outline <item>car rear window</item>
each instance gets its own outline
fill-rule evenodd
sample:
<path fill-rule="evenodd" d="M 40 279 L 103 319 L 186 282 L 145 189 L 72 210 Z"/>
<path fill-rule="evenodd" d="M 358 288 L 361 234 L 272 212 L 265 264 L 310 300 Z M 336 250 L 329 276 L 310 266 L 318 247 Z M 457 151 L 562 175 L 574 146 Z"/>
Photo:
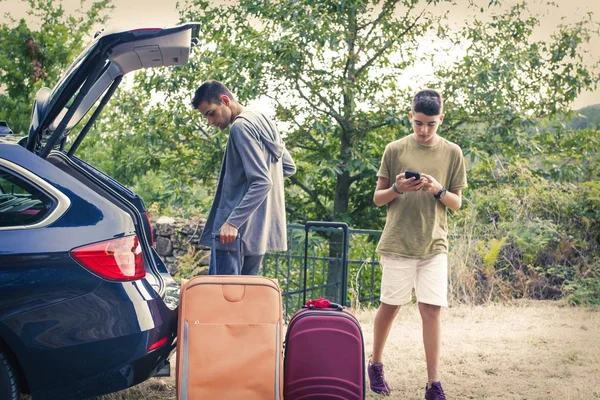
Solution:
<path fill-rule="evenodd" d="M 54 200 L 35 186 L 22 178 L 0 167 L 0 227 L 5 227 L 30 225 L 40 221 L 45 218 L 54 206 Z"/>

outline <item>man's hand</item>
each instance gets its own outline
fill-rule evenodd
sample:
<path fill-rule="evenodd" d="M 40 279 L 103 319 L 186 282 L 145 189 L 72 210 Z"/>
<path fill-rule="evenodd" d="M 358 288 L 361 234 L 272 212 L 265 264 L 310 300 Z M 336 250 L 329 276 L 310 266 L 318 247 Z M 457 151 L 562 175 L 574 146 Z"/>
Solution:
<path fill-rule="evenodd" d="M 431 193 L 435 195 L 440 191 L 443 187 L 437 180 L 430 175 L 424 174 L 422 172 L 421 176 L 423 180 L 424 178 L 424 184 L 421 190 L 427 192 Z"/>
<path fill-rule="evenodd" d="M 413 177 L 409 178 L 410 179 L 405 179 L 405 175 L 406 174 L 402 173 L 396 176 L 395 184 L 396 188 L 399 192 L 413 192 L 421 190 L 423 186 L 425 181 L 423 177 L 419 180 L 417 180 Z"/>
<path fill-rule="evenodd" d="M 220 242 L 221 244 L 230 243 L 234 242 L 236 240 L 238 233 L 238 229 L 237 229 L 228 223 L 226 221 L 219 230 L 220 236 Z"/>

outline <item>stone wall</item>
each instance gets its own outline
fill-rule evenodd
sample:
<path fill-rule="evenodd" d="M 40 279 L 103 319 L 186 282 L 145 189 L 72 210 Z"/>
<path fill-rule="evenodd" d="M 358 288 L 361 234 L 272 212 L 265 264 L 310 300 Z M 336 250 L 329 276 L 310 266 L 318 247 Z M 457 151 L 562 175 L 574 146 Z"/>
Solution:
<path fill-rule="evenodd" d="M 163 216 L 152 222 L 154 233 L 155 247 L 157 252 L 166 265 L 171 275 L 175 275 L 179 269 L 179 266 L 183 260 L 188 263 L 193 263 L 199 266 L 207 266 L 210 255 L 210 251 L 207 247 L 197 245 L 206 221 L 204 217 L 193 219 L 195 220 L 188 220 Z"/>

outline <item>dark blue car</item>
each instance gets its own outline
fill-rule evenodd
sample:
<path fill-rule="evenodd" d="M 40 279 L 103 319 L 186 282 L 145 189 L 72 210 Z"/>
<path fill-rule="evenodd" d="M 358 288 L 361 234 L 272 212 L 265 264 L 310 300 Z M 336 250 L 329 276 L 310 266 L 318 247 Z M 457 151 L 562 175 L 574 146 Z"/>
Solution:
<path fill-rule="evenodd" d="M 30 393 L 34 399 L 80 399 L 121 390 L 139 383 L 154 375 L 168 373 L 168 359 L 175 347 L 178 288 L 154 250 L 151 226 L 142 200 L 120 183 L 73 155 L 75 151 L 126 73 L 144 68 L 184 64 L 188 61 L 194 23 L 167 29 L 145 29 L 100 35 L 77 59 L 54 89 L 41 88 L 35 101 L 29 135 L 18 137 L 4 129 L 0 139 L 0 400 L 18 400 L 19 392 Z"/>

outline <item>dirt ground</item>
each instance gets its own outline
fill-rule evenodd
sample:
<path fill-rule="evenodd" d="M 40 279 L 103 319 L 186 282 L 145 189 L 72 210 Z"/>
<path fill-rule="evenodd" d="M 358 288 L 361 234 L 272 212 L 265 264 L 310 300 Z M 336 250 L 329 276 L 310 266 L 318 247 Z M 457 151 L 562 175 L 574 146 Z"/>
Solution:
<path fill-rule="evenodd" d="M 448 399 L 561 399 L 600 399 L 600 308 L 569 308 L 561 303 L 526 301 L 510 305 L 468 306 L 451 307 L 443 312 L 443 339 L 441 363 L 441 379 Z M 384 354 L 387 380 L 394 389 L 392 397 L 385 397 L 368 392 L 367 399 L 423 399 L 426 379 L 426 370 L 422 345 L 420 317 L 416 305 L 410 305 L 401 310 L 390 335 Z M 96 400 L 175 399 L 174 367 L 170 378 L 155 378 L 126 391 L 102 397 Z M 372 343 L 372 326 L 375 310 L 362 310 L 357 314 L 363 328 L 367 358 L 370 354 Z"/>

